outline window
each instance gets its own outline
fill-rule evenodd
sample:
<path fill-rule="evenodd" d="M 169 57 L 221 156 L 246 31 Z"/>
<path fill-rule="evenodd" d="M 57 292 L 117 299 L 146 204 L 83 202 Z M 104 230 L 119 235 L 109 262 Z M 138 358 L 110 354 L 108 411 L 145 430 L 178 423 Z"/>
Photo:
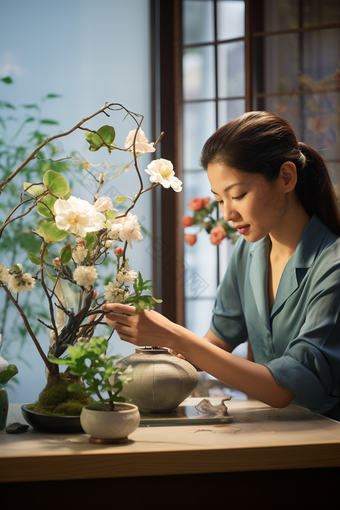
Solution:
<path fill-rule="evenodd" d="M 214 198 L 209 191 L 209 183 L 205 171 L 200 167 L 199 158 L 202 147 L 207 138 L 222 125 L 245 112 L 246 106 L 245 41 L 245 2 L 240 0 L 233 1 L 211 0 L 206 1 L 184 0 L 182 4 L 182 74 L 183 168 L 183 187 L 184 214 L 193 214 L 186 204 L 193 198 L 210 196 L 212 202 Z M 185 305 L 185 326 L 199 335 L 205 334 L 209 327 L 212 308 L 220 278 L 224 274 L 232 249 L 231 243 L 225 241 L 218 247 L 212 245 L 207 234 L 202 232 L 194 246 L 184 246 L 185 273 L 184 287 Z M 194 226 L 191 233 L 196 233 L 198 227 Z"/>

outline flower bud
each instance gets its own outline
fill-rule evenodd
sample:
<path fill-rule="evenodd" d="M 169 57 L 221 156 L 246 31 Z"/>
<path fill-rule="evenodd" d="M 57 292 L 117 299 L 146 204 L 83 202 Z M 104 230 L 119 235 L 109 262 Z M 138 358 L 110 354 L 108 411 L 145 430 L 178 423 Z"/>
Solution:
<path fill-rule="evenodd" d="M 117 256 L 122 256 L 123 254 L 123 249 L 120 247 L 118 247 L 114 249 L 114 254 Z"/>
<path fill-rule="evenodd" d="M 53 259 L 53 265 L 56 267 L 61 267 L 62 265 L 61 259 L 58 257 L 57 257 Z"/>
<path fill-rule="evenodd" d="M 192 246 L 196 243 L 197 239 L 197 236 L 194 234 L 188 234 L 184 236 L 184 240 L 188 245 Z"/>
<path fill-rule="evenodd" d="M 114 244 L 112 240 L 107 240 L 105 243 L 105 247 L 107 248 L 111 248 L 113 245 Z"/>
<path fill-rule="evenodd" d="M 194 221 L 192 217 L 188 216 L 183 216 L 182 219 L 182 223 L 183 227 L 188 227 L 193 225 L 194 223 Z"/>

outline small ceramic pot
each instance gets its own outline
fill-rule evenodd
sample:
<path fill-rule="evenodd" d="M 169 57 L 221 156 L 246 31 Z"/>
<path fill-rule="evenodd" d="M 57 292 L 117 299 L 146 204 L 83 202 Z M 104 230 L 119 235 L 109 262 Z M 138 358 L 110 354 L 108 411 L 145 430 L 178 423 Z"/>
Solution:
<path fill-rule="evenodd" d="M 95 443 L 123 443 L 128 441 L 128 435 L 132 433 L 138 426 L 140 422 L 140 415 L 138 407 L 136 405 L 125 403 L 115 403 L 115 411 L 110 411 L 92 408 L 90 405 L 83 407 L 80 417 L 81 426 L 85 432 L 90 435 L 89 441 Z"/>
<path fill-rule="evenodd" d="M 9 405 L 7 392 L 5 387 L 1 383 L 0 386 L 0 430 L 2 430 L 6 427 L 8 411 Z"/>

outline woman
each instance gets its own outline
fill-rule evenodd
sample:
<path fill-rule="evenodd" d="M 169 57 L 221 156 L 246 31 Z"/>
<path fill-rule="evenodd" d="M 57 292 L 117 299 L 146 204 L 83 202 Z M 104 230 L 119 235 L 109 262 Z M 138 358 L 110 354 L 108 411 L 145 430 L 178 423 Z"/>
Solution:
<path fill-rule="evenodd" d="M 287 120 L 273 113 L 265 112 L 249 112 L 223 126 L 207 140 L 202 151 L 201 164 L 206 169 L 213 193 L 220 204 L 223 217 L 239 230 L 240 236 L 226 273 L 218 289 L 210 328 L 203 339 L 154 311 L 136 314 L 130 307 L 120 304 L 109 304 L 104 307 L 113 312 L 106 316 L 106 322 L 118 332 L 120 338 L 139 346 L 148 345 L 151 334 L 156 343 L 181 354 L 194 364 L 230 386 L 274 407 L 284 407 L 293 401 L 311 410 L 340 420 L 340 218 L 333 186 L 323 159 L 314 149 L 297 141 L 294 131 Z M 232 355 L 233 349 L 249 338 L 254 362 Z"/>

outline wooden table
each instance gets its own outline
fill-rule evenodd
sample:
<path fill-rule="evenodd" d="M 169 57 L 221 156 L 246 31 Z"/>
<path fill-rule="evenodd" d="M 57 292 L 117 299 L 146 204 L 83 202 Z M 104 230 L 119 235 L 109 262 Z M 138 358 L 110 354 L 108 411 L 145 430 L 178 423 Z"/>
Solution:
<path fill-rule="evenodd" d="M 29 429 L 25 434 L 13 435 L 0 431 L 0 489 L 7 488 L 11 492 L 23 489 L 50 491 L 60 487 L 73 498 L 78 490 L 78 499 L 73 502 L 78 503 L 81 497 L 87 505 L 96 494 L 93 504 L 98 504 L 98 491 L 110 500 L 109 494 L 114 491 L 116 504 L 118 498 L 127 493 L 140 502 L 141 495 L 150 499 L 148 508 L 171 508 L 170 499 L 175 504 L 213 505 L 220 502 L 238 504 L 238 508 L 247 508 L 251 502 L 252 508 L 278 508 L 292 502 L 292 492 L 296 492 L 294 501 L 305 506 L 309 500 L 316 504 L 319 498 L 323 506 L 334 489 L 338 491 L 340 468 L 340 423 L 291 404 L 286 409 L 274 409 L 255 400 L 232 400 L 228 404 L 228 410 L 235 420 L 228 424 L 154 427 L 141 427 L 129 436 L 130 442 L 124 445 L 97 445 L 89 443 L 86 434 L 63 435 L 42 433 Z M 11 405 L 8 423 L 16 421 L 24 422 L 19 404 Z M 187 399 L 186 404 L 197 404 L 200 399 Z M 211 403 L 217 404 L 222 399 L 210 398 Z M 7 491 L 0 490 L 2 503 Z M 165 496 L 164 505 L 159 502 L 164 492 Z M 278 503 L 273 506 L 273 498 Z"/>

